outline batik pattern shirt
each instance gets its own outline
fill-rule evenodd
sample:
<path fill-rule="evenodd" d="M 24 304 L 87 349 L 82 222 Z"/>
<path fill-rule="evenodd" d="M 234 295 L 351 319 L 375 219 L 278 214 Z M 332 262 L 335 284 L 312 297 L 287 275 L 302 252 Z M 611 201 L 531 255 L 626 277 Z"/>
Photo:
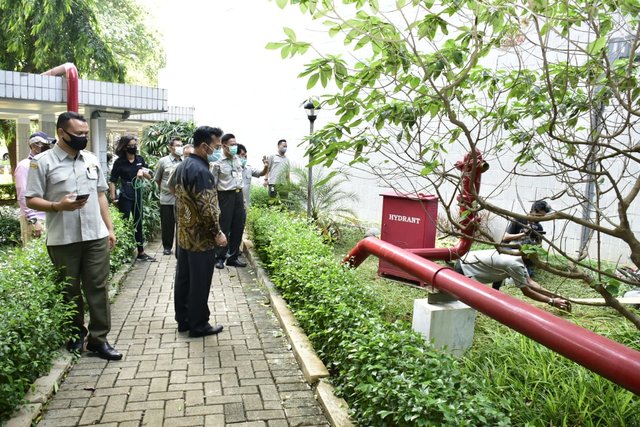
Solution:
<path fill-rule="evenodd" d="M 192 155 L 184 159 L 174 171 L 176 200 L 178 246 L 183 249 L 195 252 L 204 252 L 215 248 L 215 236 L 220 232 L 219 217 L 220 212 L 218 202 L 217 192 L 213 175 L 209 170 L 209 165 L 207 161 L 196 155 Z"/>

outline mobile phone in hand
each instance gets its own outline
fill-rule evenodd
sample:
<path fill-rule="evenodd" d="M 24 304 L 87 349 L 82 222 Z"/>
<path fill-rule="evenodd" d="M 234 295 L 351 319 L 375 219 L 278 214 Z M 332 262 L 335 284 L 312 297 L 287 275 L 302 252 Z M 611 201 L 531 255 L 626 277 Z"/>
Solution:
<path fill-rule="evenodd" d="M 76 201 L 80 201 L 88 199 L 88 198 L 90 194 L 78 194 L 76 197 Z"/>

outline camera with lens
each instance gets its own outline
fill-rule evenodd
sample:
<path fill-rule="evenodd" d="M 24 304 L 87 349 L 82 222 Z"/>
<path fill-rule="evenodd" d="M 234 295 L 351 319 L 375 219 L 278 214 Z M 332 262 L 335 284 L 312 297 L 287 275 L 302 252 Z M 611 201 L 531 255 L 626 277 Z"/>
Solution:
<path fill-rule="evenodd" d="M 529 244 L 527 245 L 537 245 L 541 244 L 542 240 L 542 236 L 546 233 L 539 224 L 530 224 L 526 230 L 525 229 L 526 236 L 517 242 L 521 245 Z"/>

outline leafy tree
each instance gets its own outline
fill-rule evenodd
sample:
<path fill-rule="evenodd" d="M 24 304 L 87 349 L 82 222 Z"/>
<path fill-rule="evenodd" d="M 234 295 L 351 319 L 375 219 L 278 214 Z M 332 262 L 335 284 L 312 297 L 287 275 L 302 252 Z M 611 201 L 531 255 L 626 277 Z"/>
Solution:
<path fill-rule="evenodd" d="M 123 82 L 125 75 L 125 69 L 113 52 L 112 48 L 104 37 L 97 15 L 98 2 L 94 0 L 38 0 L 34 1 L 16 0 L 0 0 L 0 43 L 5 47 L 0 53 L 0 69 L 34 73 L 45 71 L 62 63 L 74 62 L 83 77 Z"/>
<path fill-rule="evenodd" d="M 125 77 L 126 83 L 153 86 L 157 85 L 158 75 L 158 70 L 164 67 L 165 63 L 164 53 L 158 36 L 154 29 L 148 27 L 145 23 L 147 12 L 134 1 L 130 0 L 109 0 L 96 3 L 98 19 L 101 31 L 107 44 L 112 50 L 114 55 L 124 66 L 126 72 Z"/>
<path fill-rule="evenodd" d="M 341 38 L 352 53 L 347 56 L 318 52 L 300 75 L 308 79 L 308 88 L 335 86 L 336 90 L 324 96 L 324 109 L 333 108 L 337 119 L 314 134 L 313 159 L 328 166 L 348 157 L 351 166 L 368 169 L 390 184 L 399 180 L 425 183 L 415 190 L 430 188 L 436 191 L 448 212 L 456 212 L 455 189 L 460 187 L 459 174 L 452 172 L 448 151 L 480 152 L 502 170 L 505 182 L 494 191 L 510 191 L 520 177 L 531 176 L 556 179 L 564 188 L 550 197 L 559 208 L 542 220 L 574 225 L 544 238 L 549 251 L 525 246 L 540 267 L 562 276 L 582 279 L 601 294 L 609 304 L 640 328 L 640 318 L 614 300 L 622 281 L 638 285 L 620 277 L 600 259 L 603 238 L 620 241 L 628 247 L 631 260 L 640 267 L 640 240 L 633 232 L 629 215 L 637 206 L 636 198 L 640 190 L 640 147 L 635 140 L 638 136 L 639 66 L 635 53 L 640 41 L 640 5 L 634 1 L 613 2 L 609 0 L 548 2 L 539 1 L 413 0 L 379 1 L 375 0 L 275 0 L 279 6 L 298 5 L 302 13 L 327 24 L 329 35 Z M 285 40 L 266 46 L 280 51 L 284 58 L 308 52 L 312 45 L 298 39 L 293 29 L 285 28 Z M 583 227 L 594 242 L 591 253 L 584 244 L 579 255 L 565 245 L 566 231 Z M 505 218 L 537 220 L 492 203 L 490 197 L 479 196 L 473 210 L 485 209 Z M 497 244 L 493 235 L 478 235 L 480 241 Z"/>
<path fill-rule="evenodd" d="M 356 213 L 349 206 L 349 202 L 358 201 L 358 196 L 355 192 L 344 190 L 344 186 L 348 183 L 348 178 L 343 174 L 330 174 L 326 168 L 315 167 L 313 171 L 313 190 L 311 208 L 311 217 L 321 231 L 325 239 L 336 241 L 340 240 L 341 234 L 340 224 L 350 223 L 359 226 Z M 294 183 L 289 184 L 287 205 L 293 210 L 305 212 L 307 207 L 308 195 L 308 173 L 307 168 L 299 167 L 291 167 Z"/>
<path fill-rule="evenodd" d="M 0 69 L 33 73 L 40 73 L 66 62 L 72 62 L 77 66 L 80 77 L 108 81 L 154 84 L 157 80 L 157 71 L 163 63 L 163 54 L 155 35 L 145 28 L 143 10 L 131 0 L 108 0 L 101 2 L 94 0 L 0 0 L 0 44 L 3 48 L 0 52 Z M 7 140 L 12 165 L 15 165 L 15 135 L 13 122 L 2 121 L 0 128 Z"/>
<path fill-rule="evenodd" d="M 176 121 L 163 121 L 154 124 L 145 129 L 142 140 L 144 152 L 157 157 L 161 157 L 169 154 L 168 144 L 173 137 L 178 137 L 186 144 L 192 142 L 192 135 L 196 128 L 194 122 Z"/>

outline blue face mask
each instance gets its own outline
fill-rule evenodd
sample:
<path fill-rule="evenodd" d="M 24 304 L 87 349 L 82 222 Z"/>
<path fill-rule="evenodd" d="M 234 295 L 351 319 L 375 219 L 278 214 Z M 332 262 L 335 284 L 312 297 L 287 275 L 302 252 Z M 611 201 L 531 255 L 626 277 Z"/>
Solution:
<path fill-rule="evenodd" d="M 247 163 L 247 159 L 243 158 L 241 158 L 241 163 L 243 168 L 245 167 Z"/>
<path fill-rule="evenodd" d="M 215 162 L 219 160 L 222 156 L 222 150 L 223 149 L 219 148 L 215 150 L 210 154 L 208 154 L 208 161 L 211 162 Z"/>
<path fill-rule="evenodd" d="M 229 146 L 229 151 L 232 156 L 233 156 L 237 155 L 237 145 L 231 145 L 233 146 Z"/>

